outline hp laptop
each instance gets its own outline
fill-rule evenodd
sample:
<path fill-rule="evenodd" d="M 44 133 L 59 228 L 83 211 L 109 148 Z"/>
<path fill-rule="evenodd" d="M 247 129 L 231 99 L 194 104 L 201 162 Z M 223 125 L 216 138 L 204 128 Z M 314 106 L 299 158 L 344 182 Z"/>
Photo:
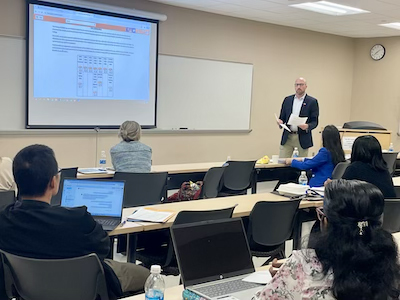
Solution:
<path fill-rule="evenodd" d="M 61 206 L 66 207 L 76 207 L 85 205 L 93 217 L 106 231 L 110 231 L 116 228 L 121 222 L 125 181 L 103 180 L 71 179 L 64 179 L 61 200 Z"/>
<path fill-rule="evenodd" d="M 180 272 L 185 288 L 207 299 L 213 300 L 227 298 L 231 299 L 250 300 L 255 293 L 263 287 L 258 284 L 245 282 L 241 280 L 251 273 L 255 271 L 246 236 L 243 227 L 241 219 L 226 219 L 222 220 L 208 221 L 171 226 L 171 234 Z"/>

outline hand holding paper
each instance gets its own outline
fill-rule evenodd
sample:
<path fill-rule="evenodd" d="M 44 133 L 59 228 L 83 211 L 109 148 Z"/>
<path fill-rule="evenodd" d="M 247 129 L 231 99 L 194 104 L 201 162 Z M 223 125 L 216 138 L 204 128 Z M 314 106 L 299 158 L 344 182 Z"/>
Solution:
<path fill-rule="evenodd" d="M 287 127 L 287 125 L 282 122 L 283 121 L 279 119 L 276 114 L 274 114 L 277 122 L 279 126 L 290 132 L 292 131 Z"/>
<path fill-rule="evenodd" d="M 305 125 L 308 118 L 306 117 L 301 117 L 291 114 L 287 123 L 288 125 L 297 126 L 301 125 Z"/>

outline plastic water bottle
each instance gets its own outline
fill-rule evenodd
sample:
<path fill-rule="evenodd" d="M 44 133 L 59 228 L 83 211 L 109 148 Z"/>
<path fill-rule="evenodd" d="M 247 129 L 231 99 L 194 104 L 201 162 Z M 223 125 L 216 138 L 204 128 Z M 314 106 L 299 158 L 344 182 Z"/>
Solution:
<path fill-rule="evenodd" d="M 302 185 L 307 185 L 308 183 L 308 179 L 305 171 L 301 171 L 301 175 L 299 176 L 298 183 Z"/>
<path fill-rule="evenodd" d="M 144 290 L 145 288 L 145 299 L 148 300 L 163 300 L 164 298 L 165 283 L 163 278 L 160 273 L 161 273 L 161 267 L 158 265 L 152 265 L 150 270 L 151 274 L 150 275 L 147 279 L 145 283 Z"/>
<path fill-rule="evenodd" d="M 388 151 L 389 150 L 391 152 L 395 151 L 394 150 L 394 148 L 393 143 L 390 143 Z"/>
<path fill-rule="evenodd" d="M 99 161 L 99 168 L 104 169 L 106 168 L 106 153 L 103 149 L 103 151 L 101 151 L 101 153 Z"/>
<path fill-rule="evenodd" d="M 299 156 L 299 152 L 297 147 L 295 147 L 293 153 L 292 154 L 292 158 L 297 158 Z"/>

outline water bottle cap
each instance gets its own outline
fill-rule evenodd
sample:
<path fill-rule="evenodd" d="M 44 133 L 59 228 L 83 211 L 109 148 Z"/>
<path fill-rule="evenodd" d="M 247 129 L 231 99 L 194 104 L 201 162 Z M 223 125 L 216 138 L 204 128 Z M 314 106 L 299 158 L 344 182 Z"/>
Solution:
<path fill-rule="evenodd" d="M 161 266 L 159 265 L 152 265 L 151 268 L 151 273 L 153 273 L 160 274 L 161 272 Z"/>

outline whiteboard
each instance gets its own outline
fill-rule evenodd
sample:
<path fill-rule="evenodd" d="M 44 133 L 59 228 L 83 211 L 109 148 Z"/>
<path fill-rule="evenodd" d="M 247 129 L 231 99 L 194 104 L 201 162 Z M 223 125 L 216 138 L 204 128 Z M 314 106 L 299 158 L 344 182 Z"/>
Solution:
<path fill-rule="evenodd" d="M 159 55 L 158 79 L 157 127 L 164 129 L 172 129 L 185 128 L 197 130 L 241 130 L 250 129 L 250 120 L 253 65 L 247 64 L 173 56 Z"/>
<path fill-rule="evenodd" d="M 172 129 L 185 128 L 197 130 L 250 130 L 251 97 L 253 66 L 248 64 L 218 61 L 162 55 L 158 56 L 158 89 L 157 112 L 157 127 L 161 129 Z M 1 116 L 0 121 L 0 131 L 16 131 L 25 129 L 26 109 L 26 71 L 25 38 L 0 36 L 0 61 L 2 68 L 0 75 L 0 88 L 2 92 L 0 99 Z"/>
<path fill-rule="evenodd" d="M 0 74 L 0 88 L 1 92 L 0 101 L 0 108 L 1 112 L 0 123 L 0 131 L 17 130 L 25 129 L 26 107 L 25 101 L 26 97 L 26 70 L 25 39 L 15 37 L 17 38 L 0 36 L 0 64 L 2 67 Z"/>

